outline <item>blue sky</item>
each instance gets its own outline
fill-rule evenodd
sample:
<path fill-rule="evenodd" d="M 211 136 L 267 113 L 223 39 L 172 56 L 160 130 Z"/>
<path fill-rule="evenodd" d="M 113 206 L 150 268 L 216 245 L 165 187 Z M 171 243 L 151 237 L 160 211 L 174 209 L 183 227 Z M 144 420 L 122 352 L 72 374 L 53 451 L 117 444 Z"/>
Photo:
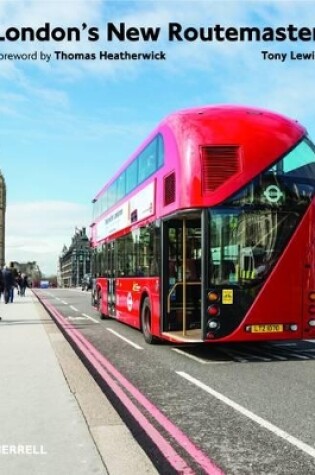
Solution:
<path fill-rule="evenodd" d="M 0 42 L 0 54 L 45 52 L 51 54 L 56 50 L 75 53 L 107 51 L 149 52 L 162 50 L 166 55 L 166 61 L 58 61 L 54 58 L 48 63 L 38 60 L 18 61 L 0 60 L 0 167 L 7 184 L 6 260 L 37 260 L 44 273 L 56 272 L 58 256 L 64 244 L 69 245 L 76 226 L 89 226 L 92 214 L 91 201 L 95 194 L 163 118 L 174 110 L 206 104 L 233 103 L 263 107 L 289 115 L 306 125 L 311 136 L 315 138 L 314 84 L 315 80 L 315 61 L 263 61 L 261 50 L 281 53 L 289 51 L 306 52 L 315 50 L 315 42 L 277 43 L 169 42 L 166 35 L 168 22 L 177 22 L 187 27 L 208 27 L 218 23 L 226 27 L 241 26 L 276 27 L 291 24 L 314 28 L 315 2 L 299 0 L 291 1 L 184 0 L 180 1 L 60 0 L 0 0 L 0 32 L 11 26 L 32 26 L 36 29 L 48 21 L 54 26 L 80 26 L 83 22 L 99 28 L 101 38 L 96 42 L 86 42 L 86 36 L 76 43 Z M 105 42 L 105 27 L 108 22 L 124 22 L 129 26 L 161 26 L 161 34 L 158 42 Z"/>

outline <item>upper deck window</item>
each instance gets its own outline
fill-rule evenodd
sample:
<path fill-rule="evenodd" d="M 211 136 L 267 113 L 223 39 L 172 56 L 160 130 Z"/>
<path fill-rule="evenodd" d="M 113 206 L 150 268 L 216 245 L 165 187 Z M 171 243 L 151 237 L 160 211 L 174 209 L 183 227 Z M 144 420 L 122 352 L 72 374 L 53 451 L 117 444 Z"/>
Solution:
<path fill-rule="evenodd" d="M 100 198 L 99 205 L 99 210 L 101 210 L 107 207 L 107 201 L 108 195 L 106 195 L 108 194 L 104 195 Z"/>
<path fill-rule="evenodd" d="M 164 144 L 163 137 L 159 134 L 157 137 L 157 169 L 159 169 L 164 163 Z"/>
<path fill-rule="evenodd" d="M 270 170 L 272 172 L 279 175 L 283 174 L 287 174 L 289 176 L 293 176 L 303 178 L 307 178 L 315 180 L 315 172 L 314 147 L 311 142 L 306 139 L 303 141 L 289 153 L 286 157 L 275 164 Z"/>
<path fill-rule="evenodd" d="M 128 167 L 126 170 L 126 194 L 127 194 L 131 191 L 137 186 L 138 174 L 138 161 L 134 160 Z"/>
<path fill-rule="evenodd" d="M 236 206 L 257 205 L 273 207 L 273 208 L 299 206 L 308 204 L 314 195 L 315 189 L 315 150 L 313 145 L 309 140 L 305 139 L 296 146 L 293 150 L 267 170 L 256 178 L 248 185 L 238 193 L 228 200 L 229 206 Z"/>
<path fill-rule="evenodd" d="M 118 178 L 116 181 L 117 181 L 117 195 L 116 197 L 117 201 L 124 197 L 126 193 L 126 172 L 124 171 Z"/>
<path fill-rule="evenodd" d="M 157 168 L 157 140 L 155 140 L 150 143 L 138 157 L 138 182 L 139 184 L 145 180 L 148 177 L 154 173 Z"/>
<path fill-rule="evenodd" d="M 106 194 L 107 196 L 107 208 L 109 208 L 114 205 L 117 200 L 116 195 L 117 181 L 116 181 L 112 183 L 108 189 Z"/>
<path fill-rule="evenodd" d="M 93 216 L 95 220 L 108 209 L 115 205 L 119 201 L 127 195 L 157 171 L 164 163 L 164 144 L 162 135 L 158 134 L 140 153 L 105 191 L 94 204 L 94 211 Z"/>

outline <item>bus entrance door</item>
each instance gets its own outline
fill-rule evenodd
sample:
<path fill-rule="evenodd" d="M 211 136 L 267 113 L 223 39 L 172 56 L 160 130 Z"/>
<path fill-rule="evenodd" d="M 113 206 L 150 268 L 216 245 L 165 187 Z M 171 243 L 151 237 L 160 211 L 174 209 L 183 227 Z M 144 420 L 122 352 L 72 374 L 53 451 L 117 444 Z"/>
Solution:
<path fill-rule="evenodd" d="M 171 220 L 163 223 L 163 253 L 164 257 L 163 262 L 163 272 L 164 292 L 163 313 L 164 317 L 163 322 L 163 332 L 170 332 L 172 336 L 184 341 L 201 341 L 201 217 L 187 216 Z"/>
<path fill-rule="evenodd" d="M 109 277 L 107 281 L 107 302 L 108 316 L 115 317 L 116 313 L 116 308 L 115 285 L 114 271 L 115 267 L 115 254 L 117 253 L 117 249 L 113 242 L 108 244 L 108 261 Z"/>
<path fill-rule="evenodd" d="M 116 313 L 115 298 L 115 280 L 114 278 L 110 278 L 109 280 L 108 278 L 108 291 L 107 296 L 108 310 L 108 314 L 110 317 L 114 317 Z"/>

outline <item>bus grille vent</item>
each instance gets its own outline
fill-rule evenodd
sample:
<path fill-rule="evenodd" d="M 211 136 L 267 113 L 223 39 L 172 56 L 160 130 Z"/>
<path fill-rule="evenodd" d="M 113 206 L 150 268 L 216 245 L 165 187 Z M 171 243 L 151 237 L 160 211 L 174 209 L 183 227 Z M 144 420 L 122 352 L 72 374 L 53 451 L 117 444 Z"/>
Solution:
<path fill-rule="evenodd" d="M 175 187 L 176 183 L 175 176 L 175 172 L 172 172 L 172 173 L 165 177 L 164 178 L 164 206 L 166 206 L 174 202 L 175 200 Z"/>
<path fill-rule="evenodd" d="M 239 146 L 206 146 L 208 147 L 202 147 L 201 159 L 202 157 L 202 192 L 205 193 L 214 191 L 216 189 L 232 176 L 240 171 L 240 162 L 239 158 L 240 154 L 240 150 Z"/>

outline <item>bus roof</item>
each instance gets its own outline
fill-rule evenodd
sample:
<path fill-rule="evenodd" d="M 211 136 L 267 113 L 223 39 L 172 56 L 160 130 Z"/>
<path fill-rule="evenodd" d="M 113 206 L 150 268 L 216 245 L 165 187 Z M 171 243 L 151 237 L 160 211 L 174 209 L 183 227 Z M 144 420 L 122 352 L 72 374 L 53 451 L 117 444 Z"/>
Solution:
<path fill-rule="evenodd" d="M 269 119 L 276 120 L 279 125 L 284 124 L 289 124 L 299 130 L 301 136 L 307 133 L 305 128 L 295 120 L 289 118 L 281 114 L 270 111 L 266 109 L 239 105 L 218 104 L 216 105 L 209 105 L 184 109 L 172 113 L 165 117 L 133 153 L 122 165 L 108 182 L 101 188 L 92 201 L 94 203 L 122 172 L 158 133 L 162 126 L 169 126 L 177 136 L 182 128 L 184 122 L 187 126 L 201 116 L 205 119 L 217 119 L 229 117 L 230 120 L 240 120 L 243 115 L 248 115 L 264 117 L 265 120 Z"/>

